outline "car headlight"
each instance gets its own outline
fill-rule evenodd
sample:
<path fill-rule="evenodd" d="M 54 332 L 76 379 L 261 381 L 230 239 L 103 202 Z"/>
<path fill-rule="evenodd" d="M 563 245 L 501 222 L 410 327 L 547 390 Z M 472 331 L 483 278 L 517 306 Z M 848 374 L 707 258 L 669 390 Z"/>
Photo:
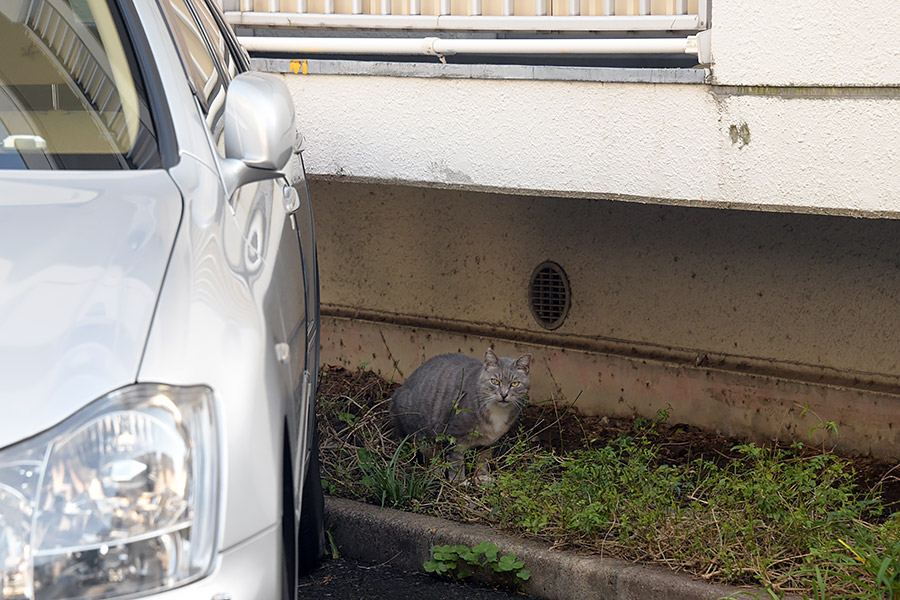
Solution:
<path fill-rule="evenodd" d="M 14 600 L 105 598 L 169 588 L 203 577 L 211 570 L 216 553 L 218 508 L 218 437 L 213 395 L 209 388 L 139 384 L 124 388 L 97 400 L 62 423 L 33 438 L 0 451 L 0 598 Z"/>

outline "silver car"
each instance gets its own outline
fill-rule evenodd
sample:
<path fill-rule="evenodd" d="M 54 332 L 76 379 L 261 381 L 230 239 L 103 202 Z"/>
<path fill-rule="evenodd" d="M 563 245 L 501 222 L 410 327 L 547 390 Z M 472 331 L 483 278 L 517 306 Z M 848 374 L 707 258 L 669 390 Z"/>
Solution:
<path fill-rule="evenodd" d="M 1 0 L 0 5 L 0 598 L 7 600 L 138 597 L 247 600 L 295 597 L 297 573 L 314 567 L 324 547 L 314 404 L 318 358 L 318 284 L 313 223 L 291 96 L 278 77 L 249 71 L 249 60 L 213 3 L 207 0 Z"/>

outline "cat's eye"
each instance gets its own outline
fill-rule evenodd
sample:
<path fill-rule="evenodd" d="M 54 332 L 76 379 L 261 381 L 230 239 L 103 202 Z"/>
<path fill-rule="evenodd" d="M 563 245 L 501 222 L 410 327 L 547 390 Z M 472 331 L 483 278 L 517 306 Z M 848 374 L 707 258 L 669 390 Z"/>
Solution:
<path fill-rule="evenodd" d="M 500 381 L 497 379 L 493 378 L 490 380 L 492 384 L 496 386 L 499 385 Z"/>
<path fill-rule="evenodd" d="M 510 383 L 510 387 L 517 387 L 520 383 L 521 382 L 515 381 L 514 381 Z"/>

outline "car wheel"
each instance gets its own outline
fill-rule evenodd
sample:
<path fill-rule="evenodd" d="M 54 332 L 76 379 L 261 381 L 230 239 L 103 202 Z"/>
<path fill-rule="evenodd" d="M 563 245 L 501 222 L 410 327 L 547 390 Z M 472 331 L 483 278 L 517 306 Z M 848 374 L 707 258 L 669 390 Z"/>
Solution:
<path fill-rule="evenodd" d="M 300 575 L 306 575 L 313 571 L 320 563 L 325 551 L 324 510 L 324 498 L 320 475 L 318 451 L 318 430 L 316 426 L 313 436 L 313 450 L 311 454 L 303 489 L 298 539 L 298 570 Z"/>

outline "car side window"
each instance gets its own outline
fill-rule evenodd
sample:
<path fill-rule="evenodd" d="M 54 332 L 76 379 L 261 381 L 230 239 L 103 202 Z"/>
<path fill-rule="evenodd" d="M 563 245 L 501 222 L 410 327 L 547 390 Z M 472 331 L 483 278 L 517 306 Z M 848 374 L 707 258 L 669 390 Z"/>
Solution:
<path fill-rule="evenodd" d="M 250 70 L 250 58 L 246 51 L 239 43 L 233 31 L 226 21 L 224 15 L 215 3 L 210 0 L 204 0 L 209 8 L 214 20 L 225 40 L 231 58 L 235 63 L 237 72 L 244 72 Z"/>
<path fill-rule="evenodd" d="M 229 80 L 235 76 L 238 71 L 236 62 L 228 46 L 222 31 L 218 23 L 206 2 L 203 0 L 196 0 L 194 4 L 201 26 L 207 35 L 213 50 L 219 60 L 223 62 L 224 71 Z"/>
<path fill-rule="evenodd" d="M 215 57 L 209 50 L 201 28 L 185 0 L 160 0 L 172 34 L 182 60 L 193 91 L 197 98 L 214 141 L 220 149 L 222 145 L 222 135 L 224 128 L 224 110 L 227 81 Z M 219 40 L 224 44 L 220 33 Z M 209 43 L 216 44 L 215 39 Z"/>

